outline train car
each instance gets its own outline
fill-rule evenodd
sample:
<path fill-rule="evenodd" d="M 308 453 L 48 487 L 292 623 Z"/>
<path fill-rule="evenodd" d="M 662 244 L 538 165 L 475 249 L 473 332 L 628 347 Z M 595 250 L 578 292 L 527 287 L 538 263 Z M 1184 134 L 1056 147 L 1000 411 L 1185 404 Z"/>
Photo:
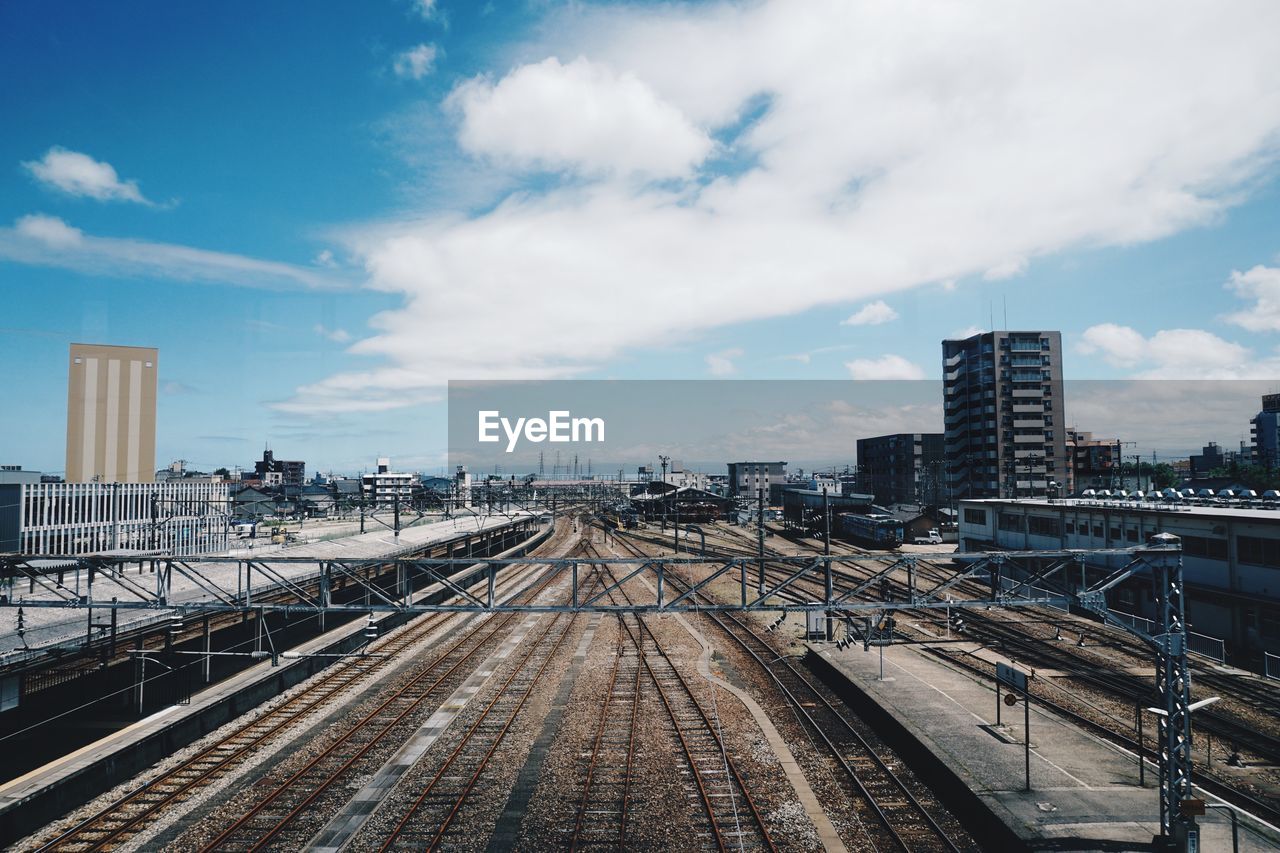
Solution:
<path fill-rule="evenodd" d="M 606 509 L 601 516 L 605 526 L 614 529 L 635 529 L 639 523 L 638 513 L 629 509 L 614 509 Z"/>
<path fill-rule="evenodd" d="M 901 521 L 889 515 L 876 513 L 864 515 L 848 513 L 840 516 L 839 531 L 843 537 L 866 547 L 888 550 L 899 547 L 904 542 L 904 527 Z"/>

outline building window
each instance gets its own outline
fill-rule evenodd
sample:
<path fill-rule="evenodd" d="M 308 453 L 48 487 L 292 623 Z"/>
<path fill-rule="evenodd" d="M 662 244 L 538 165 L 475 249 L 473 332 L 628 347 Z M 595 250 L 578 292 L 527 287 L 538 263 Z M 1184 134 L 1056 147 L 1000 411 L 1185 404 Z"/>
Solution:
<path fill-rule="evenodd" d="M 1065 532 L 1067 534 L 1075 534 L 1075 525 L 1071 522 L 1066 522 L 1064 526 Z"/>
<path fill-rule="evenodd" d="M 981 525 L 985 526 L 987 522 L 986 515 L 986 510 L 980 509 L 966 508 L 964 511 L 964 521 L 968 524 Z"/>
<path fill-rule="evenodd" d="M 1119 540 L 1121 537 L 1121 532 L 1120 528 L 1116 526 L 1112 526 L 1109 530 L 1110 540 Z"/>
<path fill-rule="evenodd" d="M 1227 560 L 1227 540 L 1216 538 L 1189 536 L 1182 536 L 1182 543 L 1184 556 L 1221 560 Z M 1243 547 L 1245 540 L 1251 537 L 1238 537 L 1238 543 Z M 1257 541 L 1274 541 L 1272 540 L 1253 540 Z"/>
<path fill-rule="evenodd" d="M 1137 529 L 1133 528 L 1127 528 L 1126 531 L 1126 537 L 1127 541 L 1132 542 L 1138 542 L 1138 533 Z"/>
<path fill-rule="evenodd" d="M 1237 536 L 1237 552 L 1239 562 L 1248 564 L 1272 567 L 1280 567 L 1280 540 L 1255 537 Z M 1223 557 L 1225 560 L 1225 540 L 1211 540 L 1224 542 Z M 1184 537 L 1184 551 L 1187 551 Z"/>
<path fill-rule="evenodd" d="M 1103 530 L 1102 526 L 1098 525 L 1093 525 L 1093 537 L 1099 539 L 1103 539 Z"/>
<path fill-rule="evenodd" d="M 998 526 L 1000 530 L 1011 532 L 1024 532 L 1024 516 L 1008 513 L 999 513 L 998 520 Z"/>
<path fill-rule="evenodd" d="M 1057 518 L 1033 516 L 1028 518 L 1028 531 L 1030 534 L 1050 537 L 1058 537 L 1060 534 L 1060 524 Z"/>

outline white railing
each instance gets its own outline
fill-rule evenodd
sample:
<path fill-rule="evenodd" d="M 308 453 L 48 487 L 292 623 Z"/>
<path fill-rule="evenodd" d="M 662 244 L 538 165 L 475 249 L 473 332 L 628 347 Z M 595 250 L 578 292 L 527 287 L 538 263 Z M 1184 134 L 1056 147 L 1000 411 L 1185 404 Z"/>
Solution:
<path fill-rule="evenodd" d="M 1276 679 L 1280 679 L 1280 656 L 1264 652 L 1264 661 L 1265 665 L 1264 670 L 1266 677 Z"/>
<path fill-rule="evenodd" d="M 1001 577 L 1001 583 L 1004 590 L 1008 591 L 1015 588 L 1019 588 L 1019 593 L 1027 597 L 1063 597 L 1063 593 L 1031 585 L 1022 584 L 1010 578 Z M 1046 605 L 1065 612 L 1070 612 L 1068 607 L 1051 604 Z"/>
<path fill-rule="evenodd" d="M 1223 640 L 1194 632 L 1188 630 L 1187 635 L 1188 651 L 1213 659 L 1220 663 L 1225 663 L 1225 644 Z"/>
<path fill-rule="evenodd" d="M 1142 631 L 1150 635 L 1155 633 L 1155 624 L 1153 620 L 1116 610 L 1112 609 L 1110 611 L 1111 615 L 1119 621 L 1126 623 L 1131 627 Z"/>
<path fill-rule="evenodd" d="M 1188 630 L 1187 635 L 1187 643 L 1188 651 L 1213 659 L 1220 663 L 1225 662 L 1225 645 L 1224 640 Z M 1158 629 L 1156 623 L 1152 620 L 1139 616 L 1112 609 L 1110 613 L 1118 620 L 1149 635 L 1154 635 Z"/>

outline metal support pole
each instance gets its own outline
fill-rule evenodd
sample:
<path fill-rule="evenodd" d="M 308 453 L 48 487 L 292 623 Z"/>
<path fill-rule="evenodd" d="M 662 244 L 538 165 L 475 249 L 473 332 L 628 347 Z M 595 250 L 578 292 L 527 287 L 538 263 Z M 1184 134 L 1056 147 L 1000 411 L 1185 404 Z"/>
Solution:
<path fill-rule="evenodd" d="M 758 529 L 757 533 L 759 570 L 758 575 L 758 592 L 763 595 L 765 588 L 765 568 L 764 545 L 764 506 L 763 489 L 758 489 Z"/>
<path fill-rule="evenodd" d="M 1135 712 L 1137 736 L 1137 747 L 1139 770 L 1139 781 L 1140 787 L 1145 787 L 1145 740 L 1143 732 L 1142 704 L 1140 701 L 1135 707 Z"/>
<path fill-rule="evenodd" d="M 142 715 L 144 706 L 145 666 L 146 657 L 145 654 L 137 654 L 138 664 L 136 668 L 137 680 L 136 701 L 138 714 Z M 144 649 L 144 642 L 141 636 L 135 640 L 135 648 L 141 653 Z"/>
<path fill-rule="evenodd" d="M 1143 552 L 1143 558 L 1151 567 L 1160 634 L 1153 638 L 1157 645 L 1156 687 L 1162 699 L 1164 714 L 1159 716 L 1157 737 L 1161 795 L 1160 799 L 1161 833 L 1166 843 L 1182 853 L 1199 848 L 1198 830 L 1194 817 L 1182 814 L 1182 802 L 1193 797 L 1190 704 L 1191 683 L 1187 659 L 1185 613 L 1180 539 L 1170 534 L 1162 533 L 1152 537 L 1149 548 Z"/>
<path fill-rule="evenodd" d="M 824 540 L 825 574 L 824 581 L 825 603 L 830 606 L 833 596 L 833 582 L 832 567 L 830 557 L 830 519 L 828 489 L 824 485 L 823 490 Z M 834 637 L 834 629 L 833 620 L 828 610 L 825 622 L 825 635 L 828 642 L 832 641 Z"/>
<path fill-rule="evenodd" d="M 204 655 L 202 671 L 204 683 L 208 684 L 211 680 L 211 647 L 210 618 L 207 614 L 203 617 L 202 624 L 202 636 Z"/>
<path fill-rule="evenodd" d="M 1024 716 L 1024 750 L 1025 772 L 1025 790 L 1031 791 L 1030 760 L 1030 741 L 1029 718 L 1029 691 L 1025 690 L 1023 692 Z"/>

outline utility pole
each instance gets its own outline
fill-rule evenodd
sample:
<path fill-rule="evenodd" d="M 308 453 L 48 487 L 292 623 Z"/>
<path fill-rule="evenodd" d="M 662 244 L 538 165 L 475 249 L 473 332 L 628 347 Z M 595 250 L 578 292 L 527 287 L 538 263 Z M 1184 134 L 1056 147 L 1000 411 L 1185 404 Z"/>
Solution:
<path fill-rule="evenodd" d="M 764 529 L 764 506 L 763 489 L 757 488 L 758 508 L 758 558 L 759 562 L 758 575 L 758 582 L 759 592 L 763 594 L 765 587 Z"/>
<path fill-rule="evenodd" d="M 830 517 L 828 493 L 828 488 L 824 486 L 822 491 L 823 499 L 824 533 L 824 555 L 827 559 L 825 563 L 825 598 L 828 603 L 833 599 L 833 583 L 832 568 L 830 560 Z M 825 624 L 827 641 L 832 641 L 834 631 L 832 619 L 828 610 Z"/>

